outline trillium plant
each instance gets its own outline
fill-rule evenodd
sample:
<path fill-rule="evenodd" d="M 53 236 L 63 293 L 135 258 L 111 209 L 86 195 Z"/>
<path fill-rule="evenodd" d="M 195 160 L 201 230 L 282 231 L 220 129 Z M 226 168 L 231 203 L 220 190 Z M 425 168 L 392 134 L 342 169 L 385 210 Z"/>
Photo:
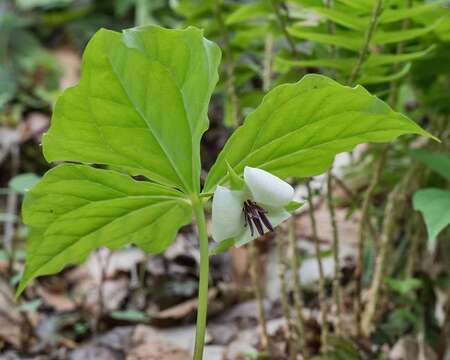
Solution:
<path fill-rule="evenodd" d="M 43 153 L 48 162 L 59 162 L 25 195 L 22 218 L 31 231 L 27 241 L 26 266 L 17 291 L 19 295 L 33 278 L 58 272 L 67 265 L 83 262 L 92 250 L 102 247 L 117 249 L 131 243 L 149 253 L 163 252 L 172 242 L 179 228 L 194 220 L 198 230 L 200 257 L 197 327 L 194 358 L 202 359 L 207 312 L 209 256 L 232 246 L 240 246 L 269 231 L 286 219 L 299 204 L 292 201 L 294 189 L 282 179 L 308 177 L 322 173 L 330 167 L 336 154 L 350 150 L 359 143 L 390 141 L 403 134 L 431 136 L 408 118 L 394 111 L 386 104 L 360 86 L 346 87 L 324 76 L 315 74 L 306 75 L 297 83 L 281 85 L 268 92 L 261 103 L 232 134 L 202 184 L 201 179 L 200 141 L 209 124 L 207 113 L 209 100 L 217 82 L 221 52 L 218 46 L 204 38 L 201 30 L 191 27 L 184 30 L 171 30 L 153 26 L 128 29 L 120 33 L 102 29 L 92 37 L 83 55 L 81 78 L 77 85 L 64 91 L 56 103 L 49 131 L 43 138 Z M 206 225 L 205 204 L 212 200 L 212 238 L 219 243 L 210 250 Z"/>

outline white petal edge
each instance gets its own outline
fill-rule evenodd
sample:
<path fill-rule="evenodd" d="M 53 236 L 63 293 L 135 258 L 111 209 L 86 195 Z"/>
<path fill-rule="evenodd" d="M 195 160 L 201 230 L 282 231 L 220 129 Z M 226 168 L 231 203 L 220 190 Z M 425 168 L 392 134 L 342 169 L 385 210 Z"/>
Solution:
<path fill-rule="evenodd" d="M 276 209 L 274 210 L 269 210 L 267 216 L 270 222 L 274 228 L 289 218 L 292 214 L 287 211 L 283 209 Z M 242 246 L 246 244 L 260 236 L 256 231 L 256 228 L 254 234 L 252 237 L 250 230 L 247 226 L 236 239 L 235 246 L 238 247 Z M 264 233 L 267 233 L 269 231 L 264 226 Z"/>
<path fill-rule="evenodd" d="M 242 209 L 243 205 L 242 193 L 237 191 L 233 191 L 225 187 L 217 186 L 216 191 L 215 189 L 212 205 L 212 236 L 215 241 L 218 242 L 229 238 L 238 236 L 244 226 Z"/>
<path fill-rule="evenodd" d="M 286 182 L 266 171 L 256 168 L 246 166 L 244 170 L 244 180 L 251 194 L 254 201 L 260 204 L 273 208 L 280 208 L 288 204 L 293 199 L 294 193 L 293 187 Z"/>

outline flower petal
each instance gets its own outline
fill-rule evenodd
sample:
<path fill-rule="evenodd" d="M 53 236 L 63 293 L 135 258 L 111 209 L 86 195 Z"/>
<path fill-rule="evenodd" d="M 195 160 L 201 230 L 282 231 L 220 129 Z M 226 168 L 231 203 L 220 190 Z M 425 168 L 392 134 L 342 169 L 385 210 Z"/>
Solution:
<path fill-rule="evenodd" d="M 273 208 L 280 208 L 288 204 L 292 200 L 294 193 L 294 189 L 288 183 L 273 175 L 261 169 L 249 167 L 245 167 L 244 172 L 244 179 L 247 186 L 252 195 L 254 201 L 260 204 Z"/>
<path fill-rule="evenodd" d="M 249 227 L 248 226 L 244 228 L 244 232 L 243 230 L 236 239 L 235 244 L 236 247 L 239 247 L 244 245 L 248 243 L 259 236 L 259 234 L 255 231 L 254 235 L 253 236 L 251 235 Z"/>
<path fill-rule="evenodd" d="M 283 208 L 279 209 L 269 210 L 267 216 L 269 220 L 274 228 L 292 216 L 293 215 L 284 209 Z"/>
<path fill-rule="evenodd" d="M 271 224 L 274 228 L 289 218 L 291 214 L 282 208 L 278 208 L 280 209 L 269 210 L 267 216 Z M 251 234 L 249 227 L 247 226 L 237 237 L 235 243 L 235 247 L 239 247 L 246 244 L 260 236 L 255 229 L 253 237 Z M 270 231 L 264 226 L 264 234 Z"/>
<path fill-rule="evenodd" d="M 242 230 L 244 226 L 243 215 L 242 211 L 243 205 L 242 193 L 237 191 L 232 191 L 225 187 L 217 186 L 216 191 L 215 189 L 212 205 L 212 236 L 215 241 L 219 242 L 226 239 L 237 236 Z"/>

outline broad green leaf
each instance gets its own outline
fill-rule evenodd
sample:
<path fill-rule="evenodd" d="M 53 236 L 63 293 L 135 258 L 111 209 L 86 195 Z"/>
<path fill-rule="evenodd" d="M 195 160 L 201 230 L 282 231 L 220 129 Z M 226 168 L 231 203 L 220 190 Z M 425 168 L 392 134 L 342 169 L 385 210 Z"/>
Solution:
<path fill-rule="evenodd" d="M 326 77 L 311 73 L 295 84 L 280 85 L 268 93 L 259 107 L 249 115 L 242 126 L 238 128 L 227 142 L 206 180 L 204 191 L 209 192 L 226 179 L 228 162 L 239 176 L 246 165 L 267 170 L 280 178 L 313 176 L 321 173 L 328 169 L 337 153 L 351 150 L 357 144 L 367 142 L 383 142 L 390 141 L 403 134 L 413 133 L 427 136 L 431 136 L 408 118 L 394 111 L 386 104 L 359 86 L 352 88 L 344 86 Z"/>
<path fill-rule="evenodd" d="M 436 241 L 436 238 L 440 232 L 450 224 L 450 191 L 434 188 L 421 189 L 414 194 L 413 201 L 414 209 L 421 212 L 424 218 L 428 233 L 429 248 L 434 249 Z"/>
<path fill-rule="evenodd" d="M 443 153 L 432 152 L 424 150 L 415 150 L 411 152 L 413 158 L 421 162 L 430 168 L 434 171 L 438 173 L 449 181 L 450 181 L 450 155 Z"/>
<path fill-rule="evenodd" d="M 143 175 L 155 181 L 182 189 L 190 194 L 199 190 L 200 164 L 199 148 L 201 136 L 208 126 L 207 110 L 210 97 L 218 78 L 217 69 L 220 58 L 220 50 L 216 45 L 203 38 L 200 30 L 193 28 L 182 30 L 169 30 L 154 26 L 125 30 L 123 34 L 103 29 L 98 31 L 90 41 L 83 56 L 81 80 L 78 85 L 65 91 L 56 104 L 50 129 L 43 140 L 44 155 L 48 161 L 71 161 L 111 165 L 134 174 Z"/>
<path fill-rule="evenodd" d="M 56 273 L 66 265 L 82 262 L 91 251 L 103 246 L 113 249 L 118 249 L 129 243 L 134 243 L 145 251 L 155 253 L 162 251 L 172 242 L 178 229 L 191 221 L 192 215 L 189 203 L 180 192 L 157 184 L 144 181 L 136 181 L 129 177 L 113 171 L 98 169 L 82 165 L 65 164 L 57 167 L 46 173 L 42 180 L 27 193 L 23 207 L 23 219 L 26 225 L 31 227 L 32 234 L 27 243 L 28 252 L 25 271 L 18 289 L 19 294 L 31 279 L 41 275 Z"/>

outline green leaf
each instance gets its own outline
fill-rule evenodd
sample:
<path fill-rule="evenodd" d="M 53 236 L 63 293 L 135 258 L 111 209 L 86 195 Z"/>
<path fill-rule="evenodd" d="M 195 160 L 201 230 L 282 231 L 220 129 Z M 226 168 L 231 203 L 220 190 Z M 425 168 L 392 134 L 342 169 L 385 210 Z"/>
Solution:
<path fill-rule="evenodd" d="M 287 206 L 285 206 L 285 210 L 289 212 L 289 213 L 293 213 L 300 208 L 306 203 L 304 202 L 300 202 L 293 200 L 292 202 L 291 200 Z"/>
<path fill-rule="evenodd" d="M 232 167 L 227 163 L 228 177 L 228 181 L 231 189 L 236 190 L 241 190 L 244 188 L 245 184 L 243 178 L 237 175 Z"/>
<path fill-rule="evenodd" d="M 219 254 L 225 252 L 235 245 L 236 239 L 234 238 L 230 238 L 220 242 L 211 248 L 210 248 L 209 252 L 209 256 L 214 256 Z"/>
<path fill-rule="evenodd" d="M 373 6 L 373 0 L 360 0 L 356 1 L 352 0 L 338 0 L 338 2 L 339 2 L 346 5 L 350 7 L 358 10 L 369 11 L 369 12 L 372 10 Z"/>
<path fill-rule="evenodd" d="M 273 10 L 270 5 L 269 1 L 260 1 L 255 3 L 243 4 L 239 4 L 236 10 L 228 15 L 225 21 L 227 25 L 232 25 L 237 23 L 241 23 L 247 21 L 269 14 Z"/>
<path fill-rule="evenodd" d="M 431 136 L 408 118 L 392 110 L 388 105 L 359 86 L 352 88 L 344 86 L 326 77 L 311 73 L 295 84 L 287 84 L 276 87 L 267 94 L 258 108 L 248 116 L 243 125 L 238 128 L 227 142 L 207 177 L 204 191 L 208 192 L 225 181 L 227 173 L 227 160 L 238 175 L 242 174 L 245 166 L 257 167 L 268 171 L 281 178 L 294 177 L 305 177 L 320 174 L 329 168 L 336 154 L 350 150 L 359 143 L 370 142 L 383 142 L 390 141 L 401 135 L 410 133 Z"/>
<path fill-rule="evenodd" d="M 98 31 L 90 41 L 83 56 L 81 80 L 78 85 L 65 91 L 56 104 L 50 130 L 43 140 L 44 155 L 48 161 L 71 161 L 111 165 L 134 174 L 143 175 L 155 181 L 182 189 L 189 193 L 199 192 L 200 172 L 200 154 L 199 149 L 201 136 L 208 126 L 207 110 L 210 97 L 218 78 L 217 69 L 220 59 L 220 50 L 216 45 L 203 38 L 200 30 L 191 27 L 185 30 L 169 30 L 154 26 L 125 30 L 122 34 L 104 29 Z"/>
<path fill-rule="evenodd" d="M 373 42 L 381 45 L 401 42 L 414 39 L 422 36 L 432 31 L 439 25 L 440 21 L 437 21 L 425 27 L 419 27 L 406 30 L 388 31 L 378 31 L 375 33 Z"/>
<path fill-rule="evenodd" d="M 377 67 L 377 66 L 394 64 L 402 62 L 410 61 L 418 59 L 426 55 L 435 48 L 431 46 L 426 49 L 421 51 L 407 53 L 395 54 L 373 54 L 369 55 L 364 65 L 364 69 L 369 68 Z"/>
<path fill-rule="evenodd" d="M 133 310 L 127 310 L 125 311 L 114 311 L 110 314 L 111 318 L 124 321 L 133 322 L 144 323 L 149 321 L 149 317 L 145 312 Z"/>
<path fill-rule="evenodd" d="M 40 177 L 33 173 L 26 173 L 15 176 L 11 179 L 9 183 L 9 188 L 20 194 L 24 194 L 32 188 L 40 179 Z"/>
<path fill-rule="evenodd" d="M 293 67 L 324 67 L 333 69 L 337 69 L 349 74 L 357 62 L 359 60 L 355 57 L 349 58 L 328 58 L 314 59 L 298 60 L 286 58 L 281 55 L 275 58 L 275 63 L 276 69 L 282 72 L 286 72 Z M 418 59 L 428 54 L 435 46 L 431 46 L 428 48 L 421 51 L 398 54 L 373 54 L 369 55 L 363 66 L 363 70 L 369 70 L 383 65 L 387 65 L 399 63 Z"/>
<path fill-rule="evenodd" d="M 397 72 L 386 75 L 372 75 L 369 73 L 367 73 L 361 76 L 358 80 L 358 82 L 365 85 L 372 84 L 377 84 L 384 83 L 396 80 L 401 78 L 405 76 L 409 71 L 411 67 L 411 63 L 407 63 Z"/>
<path fill-rule="evenodd" d="M 431 169 L 436 172 L 450 181 L 450 155 L 443 153 L 432 152 L 424 150 L 412 150 L 411 154 L 413 158 L 421 162 L 427 166 Z"/>
<path fill-rule="evenodd" d="M 189 223 L 192 217 L 190 204 L 180 192 L 158 184 L 142 181 L 136 181 L 129 177 L 113 171 L 97 169 L 82 165 L 65 164 L 57 167 L 46 173 L 42 180 L 27 193 L 23 207 L 23 220 L 32 230 L 31 235 L 27 242 L 27 259 L 25 271 L 18 289 L 19 294 L 31 279 L 41 275 L 56 273 L 66 265 L 82 262 L 90 252 L 102 246 L 112 249 L 118 249 L 132 242 L 147 252 L 156 253 L 164 250 L 173 240 L 179 227 Z"/>
<path fill-rule="evenodd" d="M 369 17 L 361 17 L 357 16 L 353 13 L 349 13 L 348 11 L 334 9 L 322 6 L 320 7 L 313 7 L 309 9 L 311 9 L 328 19 L 334 22 L 347 28 L 364 32 L 368 25 L 369 21 Z"/>
<path fill-rule="evenodd" d="M 316 29 L 312 29 L 298 26 L 295 26 L 288 28 L 288 32 L 295 37 L 325 44 L 333 45 L 358 52 L 361 47 L 362 47 L 364 39 L 364 34 L 351 31 L 341 31 L 334 34 L 330 34 L 326 32 L 322 32 Z"/>
<path fill-rule="evenodd" d="M 421 189 L 414 194 L 413 201 L 414 209 L 421 212 L 424 218 L 428 233 L 428 242 L 430 250 L 435 248 L 436 238 L 440 232 L 450 224 L 450 191 L 433 188 Z"/>
<path fill-rule="evenodd" d="M 414 278 L 400 279 L 390 278 L 386 278 L 385 281 L 390 288 L 395 291 L 401 295 L 405 295 L 409 293 L 422 287 L 422 282 L 420 279 Z"/>
<path fill-rule="evenodd" d="M 379 22 L 382 23 L 390 23 L 392 22 L 401 21 L 405 19 L 409 19 L 413 17 L 425 14 L 439 7 L 443 7 L 441 6 L 448 1 L 446 0 L 438 0 L 431 2 L 427 3 L 413 6 L 408 8 L 406 7 L 395 9 L 388 9 L 384 10 L 380 17 Z"/>
<path fill-rule="evenodd" d="M 308 67 L 324 67 L 333 69 L 337 69 L 346 72 L 350 72 L 357 60 L 357 58 L 327 58 L 315 59 L 297 60 L 286 58 L 281 55 L 275 58 L 275 69 L 282 72 L 286 72 L 293 67 L 299 67 L 303 68 Z"/>

